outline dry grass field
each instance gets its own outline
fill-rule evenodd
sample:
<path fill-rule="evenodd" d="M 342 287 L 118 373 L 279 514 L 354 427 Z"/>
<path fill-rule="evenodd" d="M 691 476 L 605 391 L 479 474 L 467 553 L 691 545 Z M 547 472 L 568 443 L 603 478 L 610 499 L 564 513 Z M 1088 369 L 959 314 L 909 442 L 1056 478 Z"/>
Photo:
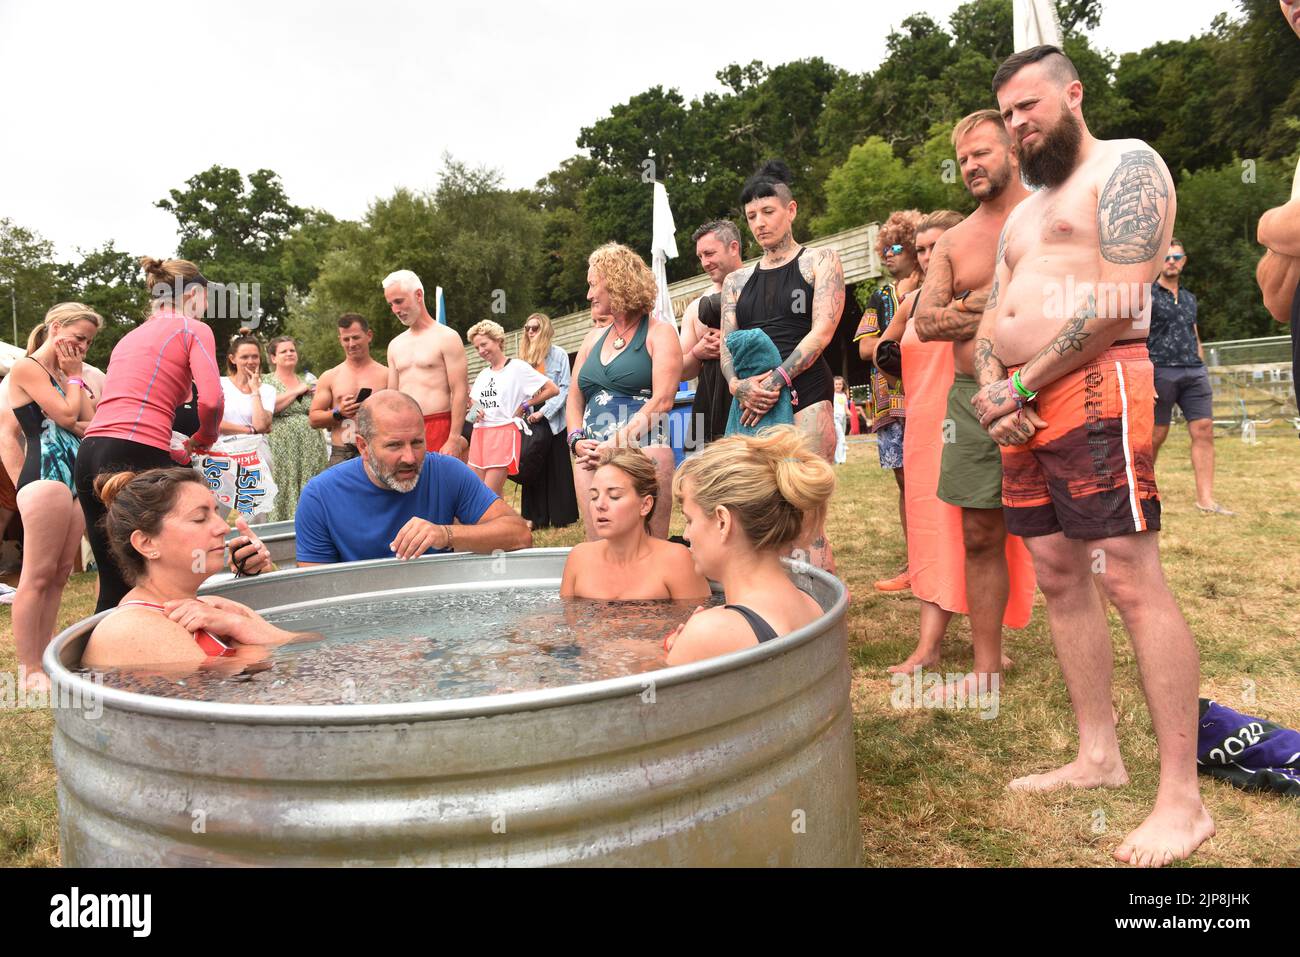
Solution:
<path fill-rule="evenodd" d="M 1154 798 L 1157 775 L 1156 750 L 1131 648 L 1115 613 L 1110 616 L 1116 661 L 1114 700 L 1131 785 L 1119 790 L 1030 796 L 1007 793 L 1010 778 L 1066 763 L 1074 754 L 1075 724 L 1052 650 L 1039 595 L 1031 625 L 1007 635 L 1006 650 L 1016 663 L 1003 685 L 998 715 L 983 721 L 976 710 L 899 710 L 891 707 L 888 665 L 903 659 L 915 644 L 919 607 L 913 598 L 876 594 L 870 582 L 904 561 L 893 479 L 878 467 L 874 445 L 854 441 L 831 512 L 829 531 L 841 572 L 853 595 L 849 623 L 864 863 L 875 866 L 1118 866 L 1109 855 L 1128 830 L 1140 823 Z M 1200 645 L 1201 695 L 1293 728 L 1300 726 L 1300 444 L 1291 428 L 1262 431 L 1255 446 L 1230 437 L 1217 442 L 1219 499 L 1239 513 L 1233 518 L 1203 516 L 1194 509 L 1187 432 L 1175 429 L 1160 459 L 1158 477 L 1164 502 L 1162 553 L 1167 577 Z M 0 865 L 55 866 L 59 860 L 55 776 L 50 757 L 51 718 L 49 711 L 0 709 Z M 1202 792 L 1219 832 L 1189 863 L 1196 866 L 1295 866 L 1300 805 L 1293 799 L 1248 792 L 1202 777 Z M 969 629 L 957 618 L 946 641 L 941 671 L 966 671 L 972 663 Z M 92 576 L 79 575 L 66 591 L 60 628 L 91 613 Z M 8 607 L 0 607 L 0 671 L 15 669 Z M 573 544 L 580 534 L 573 529 L 538 533 L 538 546 Z"/>

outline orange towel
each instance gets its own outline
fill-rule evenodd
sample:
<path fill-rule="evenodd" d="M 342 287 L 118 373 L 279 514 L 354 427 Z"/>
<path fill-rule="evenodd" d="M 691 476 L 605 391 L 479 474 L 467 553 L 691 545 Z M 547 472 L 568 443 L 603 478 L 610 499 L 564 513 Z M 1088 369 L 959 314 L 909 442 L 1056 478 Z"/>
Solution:
<path fill-rule="evenodd" d="M 920 342 L 910 322 L 901 342 L 902 372 L 908 399 L 908 422 L 904 443 L 905 505 L 907 513 L 909 570 L 913 595 L 955 613 L 967 614 L 961 509 L 939 500 L 936 495 L 943 444 L 947 397 L 954 375 L 951 342 Z M 1006 552 L 1010 576 L 1010 592 L 1003 623 L 1008 627 L 1021 628 L 1029 623 L 1036 583 L 1031 558 L 1020 537 L 1008 535 Z"/>

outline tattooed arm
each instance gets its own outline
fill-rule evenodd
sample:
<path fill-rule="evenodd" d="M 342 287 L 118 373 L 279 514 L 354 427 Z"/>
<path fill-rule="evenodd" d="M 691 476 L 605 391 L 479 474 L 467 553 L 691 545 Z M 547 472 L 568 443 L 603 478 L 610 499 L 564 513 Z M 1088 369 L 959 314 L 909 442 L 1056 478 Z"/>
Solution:
<path fill-rule="evenodd" d="M 1010 282 L 1011 270 L 1005 257 L 1006 240 L 1012 219 L 1010 215 L 1004 224 L 999 240 L 995 264 L 994 279 L 979 323 L 974 336 L 973 364 L 976 381 L 982 386 L 1007 379 L 1007 370 L 994 351 L 997 325 L 1004 307 L 1000 296 Z"/>
<path fill-rule="evenodd" d="M 738 329 L 736 307 L 742 290 L 750 274 L 750 269 L 742 269 L 728 275 L 724 282 L 720 298 L 721 304 L 719 361 L 721 369 L 728 382 L 729 389 L 742 408 L 741 423 L 747 425 L 755 424 L 779 399 L 779 389 L 769 389 L 763 385 L 767 372 L 741 380 L 736 376 L 733 359 L 726 345 L 727 336 Z"/>
<path fill-rule="evenodd" d="M 811 328 L 780 366 L 791 380 L 801 374 L 813 365 L 833 338 L 841 318 L 845 300 L 845 287 L 842 265 L 837 253 L 830 248 L 817 249 L 813 267 L 813 294 Z M 763 384 L 769 389 L 779 389 L 785 381 L 774 371 Z"/>
<path fill-rule="evenodd" d="M 720 296 L 721 315 L 720 320 L 720 369 L 731 387 L 731 392 L 735 395 L 737 379 L 731 355 L 727 346 L 727 336 L 737 330 L 736 307 L 740 293 L 750 274 L 750 268 L 744 268 L 729 274 L 724 280 Z"/>
<path fill-rule="evenodd" d="M 1130 330 L 1146 335 L 1150 320 L 1150 286 L 1158 272 L 1159 260 L 1168 247 L 1176 214 L 1175 189 L 1163 162 L 1156 153 L 1143 144 L 1141 149 L 1125 150 L 1098 196 L 1097 217 L 1099 251 L 1098 290 L 1116 290 L 1095 297 L 1090 291 L 1084 302 L 1073 304 L 1074 311 L 1050 342 L 1021 368 L 1020 379 L 1026 388 L 1035 392 L 1065 374 L 1087 364 Z"/>
<path fill-rule="evenodd" d="M 946 233 L 941 237 L 933 250 L 925 282 L 922 287 L 914 318 L 918 337 L 922 341 L 967 341 L 975 335 L 980 324 L 988 296 L 986 290 L 975 290 L 960 300 L 953 298 L 953 273 Z"/>

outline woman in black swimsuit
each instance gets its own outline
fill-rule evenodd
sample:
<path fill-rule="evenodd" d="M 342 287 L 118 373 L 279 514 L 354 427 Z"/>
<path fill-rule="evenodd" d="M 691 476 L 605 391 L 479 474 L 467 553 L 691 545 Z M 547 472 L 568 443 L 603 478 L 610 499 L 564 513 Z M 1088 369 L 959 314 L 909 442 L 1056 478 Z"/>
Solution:
<path fill-rule="evenodd" d="M 94 414 L 96 398 L 86 380 L 82 359 L 102 324 L 101 316 L 79 302 L 55 305 L 29 337 L 27 356 L 15 363 L 8 380 L 10 408 L 26 436 L 25 458 L 17 485 L 16 501 L 24 526 L 23 567 L 13 609 L 13 628 L 18 657 L 28 687 L 41 690 L 49 685 L 40 661 L 55 628 L 62 595 L 79 551 L 85 524 L 77 501 L 73 470 L 81 437 Z"/>
<path fill-rule="evenodd" d="M 809 446 L 795 425 L 768 428 L 755 437 L 736 435 L 719 440 L 685 461 L 674 477 L 674 494 L 680 497 L 686 523 L 684 533 L 699 573 L 722 584 L 727 605 L 698 612 L 667 641 L 669 665 L 682 664 L 755 646 L 808 625 L 823 614 L 820 604 L 793 584 L 780 561 L 782 552 L 822 520 L 835 484 L 834 468 Z"/>
<path fill-rule="evenodd" d="M 828 463 L 832 462 L 837 441 L 833 415 L 833 375 L 822 354 L 834 336 L 843 311 L 845 292 L 842 266 L 836 251 L 825 248 L 810 251 L 793 240 L 792 227 L 798 208 L 790 189 L 790 170 L 780 161 L 770 161 L 747 181 L 740 197 L 747 221 L 764 254 L 757 266 L 737 270 L 725 279 L 721 295 L 722 370 L 742 411 L 742 425 L 756 424 L 775 404 L 782 390 L 789 390 L 799 431 L 811 438 L 816 450 Z M 737 378 L 726 340 L 731 331 L 752 328 L 763 330 L 772 339 L 782 359 L 781 366 L 768 373 L 744 379 Z M 814 565 L 834 571 L 834 559 L 820 523 L 797 543 Z"/>

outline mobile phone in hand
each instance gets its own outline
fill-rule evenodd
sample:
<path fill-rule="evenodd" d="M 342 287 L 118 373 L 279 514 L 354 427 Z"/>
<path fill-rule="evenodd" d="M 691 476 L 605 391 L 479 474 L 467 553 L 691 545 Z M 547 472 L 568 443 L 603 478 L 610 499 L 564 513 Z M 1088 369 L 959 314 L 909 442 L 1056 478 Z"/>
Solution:
<path fill-rule="evenodd" d="M 371 395 L 373 390 L 368 387 L 360 389 L 356 396 L 355 401 L 358 405 L 364 403 Z"/>

